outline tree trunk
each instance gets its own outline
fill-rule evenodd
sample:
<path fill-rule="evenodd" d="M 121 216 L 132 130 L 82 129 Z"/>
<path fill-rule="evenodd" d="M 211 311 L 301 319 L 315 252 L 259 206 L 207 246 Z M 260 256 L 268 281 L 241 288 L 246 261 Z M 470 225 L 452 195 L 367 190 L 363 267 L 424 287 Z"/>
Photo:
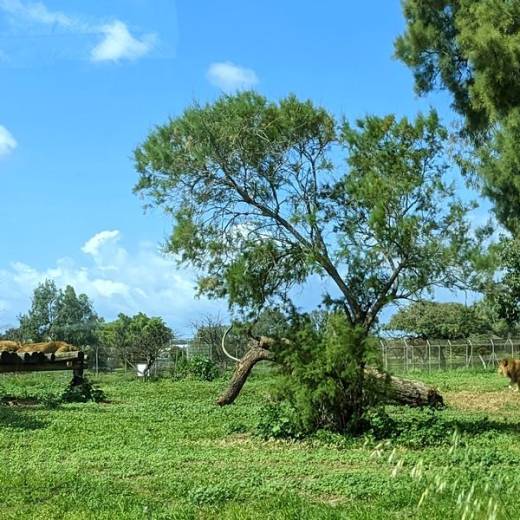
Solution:
<path fill-rule="evenodd" d="M 379 380 L 385 385 L 387 399 L 388 403 L 402 404 L 415 407 L 429 406 L 440 407 L 444 406 L 442 395 L 435 388 L 418 381 L 409 380 L 388 375 L 373 368 L 365 368 L 365 375 L 369 375 Z M 237 364 L 235 371 L 228 387 L 216 402 L 220 406 L 232 404 L 238 396 L 250 373 L 255 364 L 263 360 L 274 360 L 274 354 L 267 349 L 257 346 L 252 346 Z"/>
<path fill-rule="evenodd" d="M 388 403 L 402 404 L 415 407 L 428 406 L 436 407 L 440 408 L 444 406 L 443 397 L 435 388 L 419 381 L 405 379 L 394 376 L 390 376 L 373 368 L 366 368 L 365 373 L 381 381 L 386 387 L 386 398 Z"/>
<path fill-rule="evenodd" d="M 225 405 L 232 404 L 240 392 L 255 364 L 263 360 L 273 360 L 273 353 L 263 347 L 253 346 L 240 360 L 237 365 L 228 387 L 224 393 L 220 397 L 217 401 L 217 404 L 221 406 Z"/>

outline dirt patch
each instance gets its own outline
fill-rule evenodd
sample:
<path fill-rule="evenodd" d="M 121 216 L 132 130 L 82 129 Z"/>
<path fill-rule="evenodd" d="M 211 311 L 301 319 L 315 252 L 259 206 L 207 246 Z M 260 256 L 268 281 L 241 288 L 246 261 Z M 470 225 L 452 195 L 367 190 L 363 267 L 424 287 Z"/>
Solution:
<path fill-rule="evenodd" d="M 463 410 L 480 411 L 494 413 L 507 412 L 509 416 L 512 410 L 518 410 L 520 413 L 520 393 L 507 389 L 496 392 L 486 392 L 478 393 L 466 391 L 445 393 L 445 400 L 448 405 Z"/>

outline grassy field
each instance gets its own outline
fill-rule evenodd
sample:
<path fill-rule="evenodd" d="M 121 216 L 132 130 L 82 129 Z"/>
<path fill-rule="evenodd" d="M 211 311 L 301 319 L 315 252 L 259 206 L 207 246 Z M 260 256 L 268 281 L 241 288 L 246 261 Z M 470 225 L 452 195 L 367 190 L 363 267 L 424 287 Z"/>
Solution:
<path fill-rule="evenodd" d="M 176 519 L 205 518 L 231 519 L 436 518 L 503 518 L 517 518 L 520 505 L 520 395 L 507 389 L 507 382 L 494 373 L 452 372 L 414 375 L 437 385 L 444 392 L 448 408 L 437 413 L 388 408 L 400 435 L 382 441 L 370 435 L 355 440 L 324 433 L 305 441 L 264 441 L 253 434 L 261 408 L 266 402 L 271 375 L 262 372 L 253 377 L 235 406 L 219 408 L 212 403 L 226 381 L 207 383 L 189 380 L 176 382 L 167 379 L 146 383 L 117 376 L 103 376 L 96 379 L 107 395 L 110 403 L 67 404 L 54 408 L 49 397 L 65 387 L 66 375 L 44 374 L 1 376 L 0 393 L 18 396 L 20 400 L 0 405 L 0 438 L 2 462 L 0 469 L 1 518 L 76 519 L 103 519 L 126 518 Z"/>

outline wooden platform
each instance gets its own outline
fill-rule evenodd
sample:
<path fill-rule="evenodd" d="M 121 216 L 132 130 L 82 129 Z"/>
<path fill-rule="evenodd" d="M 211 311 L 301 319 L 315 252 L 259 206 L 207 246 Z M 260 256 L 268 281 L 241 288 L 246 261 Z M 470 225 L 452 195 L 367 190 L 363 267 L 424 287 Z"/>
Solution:
<path fill-rule="evenodd" d="M 13 372 L 40 371 L 72 370 L 82 374 L 84 366 L 85 354 L 80 351 L 47 354 L 40 352 L 0 352 L 0 373 Z"/>

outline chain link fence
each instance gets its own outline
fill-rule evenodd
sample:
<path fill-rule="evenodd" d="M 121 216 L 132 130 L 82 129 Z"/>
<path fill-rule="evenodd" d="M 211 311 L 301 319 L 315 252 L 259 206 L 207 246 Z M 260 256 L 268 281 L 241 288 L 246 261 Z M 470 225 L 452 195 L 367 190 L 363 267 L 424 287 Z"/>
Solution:
<path fill-rule="evenodd" d="M 459 368 L 491 369 L 496 366 L 501 359 L 507 357 L 520 357 L 520 338 L 509 338 L 505 339 L 497 338 L 472 339 L 468 338 L 463 340 L 427 340 L 423 341 L 402 339 L 398 340 L 392 340 L 380 339 L 381 354 L 384 368 L 391 372 L 405 372 L 416 369 L 429 371 Z"/>

